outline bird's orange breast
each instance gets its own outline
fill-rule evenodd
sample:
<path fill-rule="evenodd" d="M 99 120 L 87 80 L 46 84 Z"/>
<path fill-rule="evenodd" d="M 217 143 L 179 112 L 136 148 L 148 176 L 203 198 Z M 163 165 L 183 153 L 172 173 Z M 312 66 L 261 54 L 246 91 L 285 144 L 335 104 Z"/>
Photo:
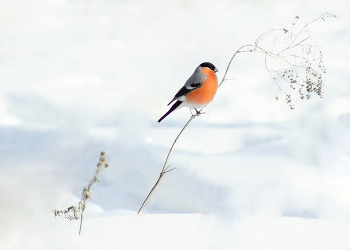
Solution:
<path fill-rule="evenodd" d="M 215 95 L 218 86 L 217 81 L 217 79 L 214 72 L 211 70 L 207 68 L 203 68 L 203 73 L 208 76 L 207 77 L 205 81 L 203 83 L 201 87 L 189 93 L 186 97 L 186 101 L 189 102 L 201 105 L 205 105 L 212 101 Z"/>

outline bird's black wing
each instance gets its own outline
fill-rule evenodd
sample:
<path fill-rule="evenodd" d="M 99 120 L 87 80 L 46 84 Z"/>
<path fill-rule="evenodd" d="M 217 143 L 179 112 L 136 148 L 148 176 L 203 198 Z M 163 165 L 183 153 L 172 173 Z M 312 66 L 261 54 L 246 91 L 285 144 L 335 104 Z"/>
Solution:
<path fill-rule="evenodd" d="M 195 83 L 197 84 L 192 84 L 188 87 L 184 86 L 178 91 L 174 98 L 177 98 L 181 96 L 185 95 L 194 90 L 200 87 L 201 83 Z"/>
<path fill-rule="evenodd" d="M 203 84 L 201 83 L 194 83 L 190 85 L 186 87 L 187 86 L 183 86 L 176 94 L 172 100 L 168 105 L 169 105 L 174 101 L 178 99 L 180 97 L 186 95 L 194 90 L 198 88 Z"/>

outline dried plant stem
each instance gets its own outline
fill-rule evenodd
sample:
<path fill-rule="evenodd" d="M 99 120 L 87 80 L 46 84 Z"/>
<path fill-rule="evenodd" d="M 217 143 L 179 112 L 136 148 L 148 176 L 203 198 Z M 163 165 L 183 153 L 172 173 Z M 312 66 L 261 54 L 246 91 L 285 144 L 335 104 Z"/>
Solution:
<path fill-rule="evenodd" d="M 303 43 L 310 37 L 307 27 L 321 18 L 324 22 L 326 17 L 337 17 L 330 13 L 325 13 L 309 22 L 306 22 L 304 26 L 296 33 L 292 32 L 299 18 L 297 15 L 290 28 L 272 29 L 261 34 L 256 40 L 254 44 L 248 44 L 241 47 L 234 53 L 229 62 L 221 82 L 218 84 L 218 88 L 227 80 L 226 76 L 231 66 L 231 63 L 238 53 L 249 52 L 256 52 L 265 54 L 264 65 L 271 77 L 278 87 L 278 91 L 282 90 L 286 95 L 286 100 L 292 110 L 294 107 L 291 100 L 291 94 L 281 88 L 277 81 L 276 76 L 288 83 L 290 90 L 295 89 L 295 85 L 299 86 L 300 99 L 304 99 L 303 88 L 307 91 L 306 98 L 310 99 L 310 93 L 314 92 L 322 98 L 322 86 L 323 86 L 321 74 L 326 72 L 322 59 L 323 54 L 320 46 Z M 167 162 L 172 151 L 177 141 L 190 122 L 197 116 L 202 114 L 203 108 L 193 114 L 189 119 L 175 139 L 169 151 L 160 175 L 158 179 L 141 206 L 137 214 L 139 214 L 165 174 L 170 171 L 174 170 L 175 168 L 168 170 Z M 279 70 L 272 70 L 268 64 L 268 60 L 274 60 L 282 65 Z M 267 48 L 262 44 L 265 38 L 270 38 L 269 42 L 273 44 L 271 48 Z M 276 44 L 285 44 L 285 47 L 279 50 L 276 48 Z M 306 70 L 302 76 L 297 70 Z M 315 63 L 320 68 L 315 70 Z M 306 32 L 306 37 L 301 36 Z M 293 49 L 299 49 L 299 51 L 293 51 Z"/>
<path fill-rule="evenodd" d="M 243 46 L 236 51 L 231 58 L 226 68 L 226 70 L 222 79 L 219 85 L 218 84 L 218 88 L 220 87 L 225 80 L 227 80 L 226 77 L 227 74 L 233 60 L 238 53 L 242 52 L 241 50 L 246 47 L 248 47 L 251 45 L 245 45 Z"/>
<path fill-rule="evenodd" d="M 97 169 L 95 172 L 93 179 L 89 182 L 88 186 L 83 188 L 82 195 L 82 197 L 77 207 L 75 206 L 71 206 L 65 210 L 55 210 L 53 215 L 57 216 L 64 217 L 70 220 L 77 220 L 80 218 L 79 236 L 81 234 L 83 218 L 83 216 L 86 206 L 87 199 L 91 197 L 92 193 L 90 190 L 93 185 L 97 182 L 98 182 L 98 178 L 100 174 L 105 168 L 109 167 L 109 165 L 106 161 L 105 156 L 105 152 L 102 151 L 100 154 L 99 161 L 97 165 Z"/>
<path fill-rule="evenodd" d="M 85 209 L 85 205 L 83 209 L 82 208 L 81 217 L 79 231 L 79 236 L 81 233 L 83 219 L 83 214 Z"/>
<path fill-rule="evenodd" d="M 161 172 L 159 177 L 157 181 L 149 193 L 139 209 L 137 214 L 139 214 L 144 207 L 146 203 L 154 191 L 165 174 L 175 169 L 176 168 L 173 168 L 169 170 L 167 169 L 171 166 L 170 165 L 166 167 L 169 157 L 177 141 L 182 133 L 193 119 L 201 114 L 199 111 L 198 113 L 194 114 L 192 114 L 190 118 L 184 126 L 180 132 L 177 136 L 172 145 L 169 151 L 164 164 Z"/>

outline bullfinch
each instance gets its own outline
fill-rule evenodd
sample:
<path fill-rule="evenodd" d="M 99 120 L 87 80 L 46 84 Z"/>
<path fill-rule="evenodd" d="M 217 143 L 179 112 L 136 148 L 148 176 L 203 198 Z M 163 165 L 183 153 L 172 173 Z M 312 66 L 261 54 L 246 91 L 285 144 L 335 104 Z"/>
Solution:
<path fill-rule="evenodd" d="M 184 86 L 180 89 L 168 105 L 176 101 L 171 107 L 168 112 L 163 115 L 158 121 L 159 123 L 168 115 L 175 110 L 183 107 L 187 107 L 191 109 L 195 109 L 198 113 L 197 109 L 204 107 L 213 100 L 215 94 L 217 90 L 218 86 L 216 74 L 215 74 L 218 70 L 212 63 L 208 62 L 203 62 L 196 68 L 194 72 L 186 82 Z"/>

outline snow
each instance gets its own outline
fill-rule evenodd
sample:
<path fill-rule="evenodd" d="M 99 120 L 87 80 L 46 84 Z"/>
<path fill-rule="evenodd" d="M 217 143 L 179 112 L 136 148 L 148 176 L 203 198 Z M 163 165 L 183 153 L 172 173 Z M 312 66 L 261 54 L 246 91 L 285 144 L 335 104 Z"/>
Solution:
<path fill-rule="evenodd" d="M 350 99 L 349 70 L 350 63 L 348 2 L 344 1 L 257 1 L 159 1 L 61 0 L 9 1 L 1 0 L 0 16 L 0 249 L 246 249 L 350 249 Z M 298 100 L 297 89 L 292 97 L 296 109 L 291 111 L 264 67 L 264 59 L 261 55 L 241 53 L 234 60 L 227 78 L 237 78 L 226 82 L 219 88 L 214 100 L 205 110 L 206 114 L 194 119 L 178 141 L 168 162 L 177 169 L 166 174 L 141 215 L 136 213 L 158 177 L 171 144 L 190 116 L 190 112 L 184 108 L 173 113 L 158 125 L 157 120 L 168 110 L 165 106 L 201 62 L 210 61 L 219 69 L 218 80 L 222 77 L 232 54 L 242 45 L 253 42 L 263 32 L 293 21 L 297 14 L 302 22 L 312 20 L 325 12 L 332 12 L 339 17 L 315 23 L 310 28 L 310 43 L 321 45 L 327 70 L 324 79 L 324 98 L 312 95 L 310 100 Z M 84 216 L 82 233 L 79 237 L 79 222 L 54 217 L 53 211 L 78 204 L 83 187 L 93 178 L 100 151 L 105 151 L 110 166 L 101 173 L 99 182 L 94 185 Z"/>

